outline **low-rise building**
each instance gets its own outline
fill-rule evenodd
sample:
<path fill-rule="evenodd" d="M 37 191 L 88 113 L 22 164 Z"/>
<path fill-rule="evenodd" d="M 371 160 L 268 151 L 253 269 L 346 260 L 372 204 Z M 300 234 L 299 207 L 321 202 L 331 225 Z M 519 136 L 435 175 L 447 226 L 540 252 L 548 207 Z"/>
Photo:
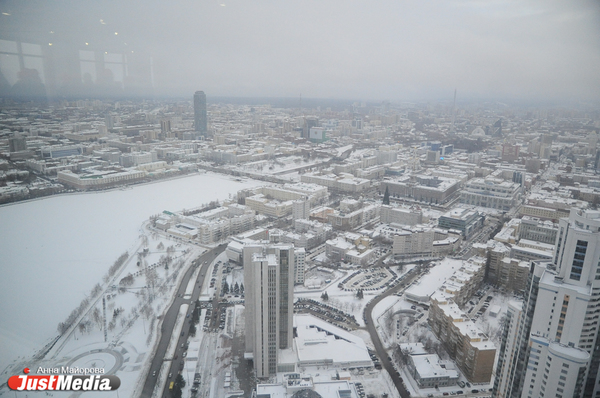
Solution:
<path fill-rule="evenodd" d="M 510 182 L 497 178 L 475 178 L 466 183 L 460 197 L 460 202 L 475 206 L 491 208 L 503 211 L 508 211 L 519 203 L 521 196 L 521 184 Z"/>
<path fill-rule="evenodd" d="M 455 361 L 458 367 L 469 381 L 473 383 L 488 383 L 491 379 L 496 351 L 496 347 L 486 334 L 482 332 L 468 316 L 460 310 L 458 306 L 453 300 L 453 296 L 442 291 L 438 291 L 431 296 L 428 320 L 432 330 L 444 345 L 448 353 Z"/>
<path fill-rule="evenodd" d="M 445 363 L 442 362 L 437 354 L 410 354 L 407 366 L 409 372 L 420 388 L 436 388 L 456 385 L 459 378 L 458 372 L 456 370 L 447 368 Z"/>
<path fill-rule="evenodd" d="M 439 204 L 447 202 L 450 198 L 460 187 L 460 181 L 456 179 L 438 176 L 420 175 L 403 176 L 392 179 L 386 179 L 382 181 L 379 187 L 380 193 L 384 194 L 387 189 L 391 197 L 400 197 L 411 198 L 418 201 L 429 203 L 435 203 Z"/>
<path fill-rule="evenodd" d="M 292 213 L 294 200 L 281 201 L 276 199 L 269 199 L 269 197 L 263 194 L 257 194 L 246 198 L 245 199 L 245 204 L 249 207 L 257 212 L 257 213 L 272 217 L 276 217 L 278 218 L 287 216 Z"/>
<path fill-rule="evenodd" d="M 355 193 L 362 192 L 370 188 L 371 185 L 370 180 L 355 177 L 351 175 L 343 175 L 337 176 L 334 174 L 326 174 L 306 173 L 301 176 L 301 181 L 303 182 L 316 184 L 324 186 L 333 191 L 351 193 Z"/>
<path fill-rule="evenodd" d="M 554 245 L 550 245 L 522 239 L 517 245 L 512 245 L 511 252 L 510 256 L 518 260 L 533 261 L 539 261 L 552 260 L 553 254 Z"/>
<path fill-rule="evenodd" d="M 461 232 L 466 239 L 470 238 L 473 234 L 483 226 L 485 218 L 477 211 L 460 207 L 456 207 L 441 216 L 438 220 L 439 227 L 450 230 L 457 230 Z"/>
<path fill-rule="evenodd" d="M 527 204 L 520 207 L 520 214 L 524 215 L 547 220 L 551 220 L 556 223 L 560 218 L 569 217 L 570 210 L 566 209 L 562 209 L 545 207 L 530 205 Z"/>
<path fill-rule="evenodd" d="M 179 224 L 189 226 L 197 231 L 196 236 L 192 239 L 197 239 L 203 244 L 209 244 L 221 241 L 232 235 L 253 229 L 254 228 L 256 215 L 253 210 L 246 206 L 240 205 L 236 203 L 231 203 L 226 205 L 198 213 L 190 212 L 195 214 L 172 213 L 172 225 Z M 181 235 L 175 230 L 167 230 L 175 236 Z"/>
<path fill-rule="evenodd" d="M 405 227 L 393 236 L 392 254 L 397 258 L 416 257 L 431 257 L 433 250 L 434 232 L 433 228 L 425 227 Z"/>
<path fill-rule="evenodd" d="M 326 241 L 326 254 L 329 260 L 335 262 L 343 261 L 359 265 L 365 265 L 373 261 L 376 257 L 376 252 L 369 247 L 362 244 L 363 240 L 355 241 L 352 237 L 344 236 L 345 237 L 340 236 L 336 238 Z"/>
<path fill-rule="evenodd" d="M 549 244 L 554 244 L 556 240 L 556 236 L 558 231 L 558 225 L 548 220 L 542 220 L 538 218 L 524 216 L 521 221 L 521 224 L 519 230 L 519 239 L 526 239 Z"/>
<path fill-rule="evenodd" d="M 440 290 L 453 296 L 452 300 L 460 306 L 465 305 L 477 291 L 481 287 L 485 274 L 486 259 L 481 257 L 472 257 L 467 261 L 463 261 L 461 267 L 454 272 L 444 283 L 440 288 Z"/>
<path fill-rule="evenodd" d="M 380 206 L 376 204 L 368 204 L 356 210 L 349 212 L 345 212 L 341 210 L 335 210 L 331 213 L 327 215 L 328 220 L 334 229 L 343 230 L 350 230 L 372 220 L 376 219 L 379 215 Z"/>
<path fill-rule="evenodd" d="M 421 210 L 414 207 L 409 208 L 401 207 L 396 207 L 388 205 L 382 205 L 380 212 L 380 219 L 381 223 L 391 224 L 394 223 L 404 225 L 412 225 L 419 224 L 423 222 L 423 215 Z"/>
<path fill-rule="evenodd" d="M 146 172 L 138 170 L 114 168 L 109 168 L 102 170 L 95 169 L 93 170 L 87 170 L 79 174 L 66 170 L 57 172 L 58 181 L 63 184 L 78 189 L 86 190 L 89 189 L 102 189 L 114 186 L 134 183 L 139 181 L 146 177 Z"/>

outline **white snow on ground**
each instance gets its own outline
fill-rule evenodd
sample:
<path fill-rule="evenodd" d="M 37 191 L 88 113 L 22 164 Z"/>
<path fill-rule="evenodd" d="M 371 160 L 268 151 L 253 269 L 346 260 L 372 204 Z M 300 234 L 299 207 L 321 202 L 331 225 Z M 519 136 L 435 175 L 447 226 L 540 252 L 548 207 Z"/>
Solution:
<path fill-rule="evenodd" d="M 437 265 L 430 269 L 430 272 L 424 276 L 412 286 L 405 291 L 420 296 L 431 296 L 435 291 L 441 287 L 444 283 L 454 272 L 460 268 L 462 264 L 462 260 L 447 258 L 443 258 Z"/>
<path fill-rule="evenodd" d="M 379 302 L 373 309 L 372 314 L 374 321 L 379 322 L 379 319 L 395 305 L 400 299 L 398 296 L 392 295 L 387 297 L 386 297 Z M 393 313 L 393 308 L 392 311 Z"/>
<path fill-rule="evenodd" d="M 152 215 L 167 210 L 176 211 L 185 208 L 193 208 L 216 199 L 223 200 L 241 189 L 265 184 L 254 180 L 235 181 L 229 177 L 210 173 L 134 186 L 126 190 L 115 190 L 92 193 L 54 196 L 37 200 L 17 203 L 0 207 L 0 218 L 2 225 L 0 232 L 0 266 L 4 273 L 0 281 L 0 320 L 0 373 L 14 359 L 31 355 L 57 334 L 56 328 L 102 278 L 121 253 L 135 251 L 142 222 Z"/>
<path fill-rule="evenodd" d="M 185 266 L 206 249 L 195 246 L 169 242 L 160 236 L 151 234 L 140 239 L 140 248 L 148 249 L 145 256 L 132 255 L 118 277 L 104 285 L 108 287 L 104 295 L 106 299 L 106 324 L 104 321 L 101 298 L 92 304 L 89 311 L 76 324 L 86 326 L 81 329 L 77 327 L 72 334 L 67 334 L 59 341 L 42 362 L 27 365 L 49 367 L 71 366 L 104 368 L 106 374 L 116 374 L 121 380 L 120 394 L 127 396 L 134 396 L 138 394 L 147 371 L 152 352 L 158 340 L 158 326 L 157 317 L 162 315 L 173 298 L 173 289 L 177 286 L 184 273 Z M 156 265 L 166 252 L 173 258 L 168 268 Z M 122 277 L 132 275 L 131 283 L 124 285 L 119 282 Z M 104 336 L 104 324 L 108 325 L 106 343 Z M 85 393 L 91 396 L 102 396 L 103 393 Z M 112 284 L 117 284 L 119 288 L 111 288 Z M 164 366 L 160 373 L 165 376 Z M 140 260 L 140 265 L 131 259 Z M 181 309 L 187 311 L 187 304 Z M 9 392 L 3 389 L 1 395 Z"/>

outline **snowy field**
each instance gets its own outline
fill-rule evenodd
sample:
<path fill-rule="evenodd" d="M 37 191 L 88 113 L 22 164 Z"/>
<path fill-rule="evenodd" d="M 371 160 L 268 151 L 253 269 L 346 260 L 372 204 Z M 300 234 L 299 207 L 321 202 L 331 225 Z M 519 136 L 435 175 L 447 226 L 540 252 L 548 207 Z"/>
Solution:
<path fill-rule="evenodd" d="M 137 251 L 143 221 L 165 210 L 175 211 L 187 208 L 193 208 L 216 199 L 222 200 L 242 189 L 264 184 L 254 180 L 236 181 L 227 176 L 209 173 L 114 190 L 94 193 L 53 196 L 39 200 L 18 203 L 0 207 L 1 228 L 0 233 L 0 266 L 4 275 L 0 280 L 0 364 L 1 373 L 9 363 L 20 357 L 28 357 L 57 335 L 57 327 L 91 290 L 96 283 L 101 283 L 108 269 L 122 253 Z"/>

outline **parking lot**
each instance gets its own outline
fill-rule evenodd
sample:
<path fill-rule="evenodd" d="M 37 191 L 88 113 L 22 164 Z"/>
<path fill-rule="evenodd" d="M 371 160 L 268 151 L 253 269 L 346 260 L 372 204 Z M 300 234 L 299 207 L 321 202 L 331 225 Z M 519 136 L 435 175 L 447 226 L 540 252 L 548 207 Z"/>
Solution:
<path fill-rule="evenodd" d="M 346 291 L 355 291 L 360 289 L 365 290 L 377 290 L 389 287 L 397 279 L 397 275 L 393 270 L 385 268 L 371 268 L 369 269 L 359 270 L 350 275 L 337 285 L 339 288 Z"/>
<path fill-rule="evenodd" d="M 357 329 L 359 326 L 354 316 L 346 313 L 336 308 L 311 299 L 300 299 L 294 303 L 294 312 L 303 313 L 309 313 L 328 322 L 348 331 Z"/>

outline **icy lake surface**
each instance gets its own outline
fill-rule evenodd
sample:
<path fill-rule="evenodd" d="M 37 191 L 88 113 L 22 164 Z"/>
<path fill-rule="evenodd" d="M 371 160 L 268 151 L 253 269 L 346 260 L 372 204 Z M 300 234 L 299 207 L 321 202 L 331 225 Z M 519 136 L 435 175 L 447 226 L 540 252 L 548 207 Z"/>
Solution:
<path fill-rule="evenodd" d="M 29 356 L 58 334 L 57 327 L 103 277 L 112 263 L 124 252 L 135 250 L 142 223 L 152 215 L 167 210 L 174 211 L 193 208 L 217 199 L 226 199 L 241 189 L 263 184 L 258 181 L 234 181 L 231 177 L 208 173 L 136 186 L 122 190 L 57 196 L 0 207 L 0 268 L 2 272 L 0 279 L 0 372 L 17 357 Z"/>

